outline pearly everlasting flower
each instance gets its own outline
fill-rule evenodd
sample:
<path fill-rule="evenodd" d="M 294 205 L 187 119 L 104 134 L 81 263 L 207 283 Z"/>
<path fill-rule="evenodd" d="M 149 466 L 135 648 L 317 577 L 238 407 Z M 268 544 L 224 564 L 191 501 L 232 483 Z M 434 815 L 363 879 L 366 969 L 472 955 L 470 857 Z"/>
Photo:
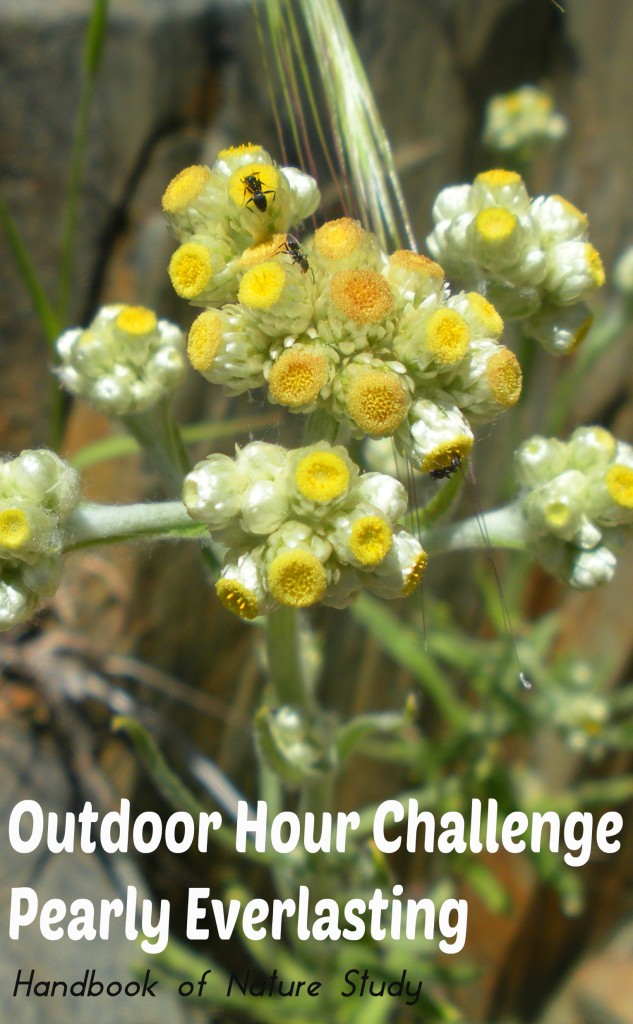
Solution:
<path fill-rule="evenodd" d="M 613 549 L 620 545 L 622 530 L 630 530 L 633 525 L 633 448 L 615 438 L 602 427 L 583 427 L 574 432 L 566 443 L 537 436 L 524 443 L 516 453 L 517 478 L 525 488 L 521 501 L 521 508 L 534 551 L 548 568 L 556 572 L 572 585 L 583 589 L 610 581 L 616 568 L 616 557 Z"/>
<path fill-rule="evenodd" d="M 52 452 L 45 450 L 26 450 L 15 458 L 0 464 L 0 629 L 6 629 L 28 618 L 42 599 L 52 595 L 57 587 L 61 572 L 62 532 L 63 521 L 79 501 L 79 485 L 77 473 Z"/>
<path fill-rule="evenodd" d="M 483 140 L 487 146 L 500 152 L 515 153 L 521 158 L 527 158 L 535 151 L 566 136 L 568 128 L 566 117 L 555 111 L 551 96 L 541 89 L 527 85 L 509 93 L 493 96 L 486 105 Z"/>
<path fill-rule="evenodd" d="M 283 250 L 289 228 L 312 214 L 318 205 L 319 195 L 315 182 L 310 176 L 295 168 L 279 167 L 262 147 L 248 144 L 221 151 L 212 168 L 200 165 L 185 168 L 168 185 L 162 200 L 163 210 L 170 231 L 180 243 L 170 262 L 170 277 L 177 294 L 198 306 L 220 305 L 236 300 L 241 278 L 253 266 Z"/>
<path fill-rule="evenodd" d="M 86 399 L 96 408 L 111 416 L 122 416 L 143 411 L 156 404 L 181 383 L 185 373 L 184 338 L 179 328 L 165 320 L 159 320 L 151 310 L 141 307 L 122 305 L 110 305 L 101 308 L 87 329 L 72 329 L 63 333 L 56 343 L 60 364 L 56 372 L 63 386 L 72 393 Z"/>
<path fill-rule="evenodd" d="M 309 259 L 317 281 L 321 278 L 327 281 L 333 274 L 340 271 L 366 269 L 379 270 L 382 265 L 382 255 L 375 235 L 363 229 L 359 222 L 348 217 L 342 217 L 325 223 L 317 229 L 307 248 Z"/>
<path fill-rule="evenodd" d="M 445 190 L 437 199 L 433 212 L 435 227 L 427 242 L 432 255 L 441 262 L 448 274 L 466 286 L 482 291 L 504 317 L 523 319 L 525 332 L 541 341 L 550 352 L 558 354 L 568 351 L 581 340 L 591 321 L 583 301 L 604 282 L 604 271 L 599 254 L 587 240 L 588 218 L 560 196 L 542 197 L 530 201 L 521 177 L 512 171 L 492 170 L 478 175 L 472 185 Z M 579 303 L 579 312 L 570 312 Z"/>
<path fill-rule="evenodd" d="M 303 608 L 320 601 L 340 608 L 353 602 L 364 588 L 388 598 L 407 596 L 420 582 L 427 560 L 419 542 L 398 525 L 407 508 L 406 490 L 397 480 L 377 473 L 362 475 L 343 447 L 322 442 L 292 451 L 258 441 L 237 450 L 235 460 L 215 454 L 198 464 L 184 481 L 183 500 L 192 518 L 207 524 L 213 537 L 228 548 L 216 592 L 225 605 L 242 618 L 252 619 L 280 605 Z"/>
<path fill-rule="evenodd" d="M 264 385 L 264 368 L 268 354 L 269 339 L 252 324 L 247 322 L 243 310 L 239 307 L 228 305 L 220 310 L 211 309 L 203 311 L 194 321 L 189 332 L 187 347 L 187 355 L 192 366 L 212 383 L 223 385 L 229 394 L 236 395 Z"/>
<path fill-rule="evenodd" d="M 172 259 L 171 274 L 177 291 L 195 304 L 207 306 L 191 327 L 187 352 L 193 367 L 233 395 L 264 386 L 270 402 L 296 414 L 311 414 L 311 436 L 321 436 L 333 442 L 357 438 L 392 438 L 420 469 L 448 473 L 469 452 L 473 439 L 472 424 L 490 421 L 520 398 L 521 376 L 515 357 L 499 343 L 504 324 L 493 304 L 476 291 L 451 294 L 441 265 L 413 251 L 383 252 L 375 235 L 347 216 L 323 223 L 306 243 L 282 231 L 269 208 L 283 206 L 282 171 L 260 147 L 246 146 L 222 153 L 213 169 L 191 168 L 168 187 L 165 201 L 169 222 L 182 243 Z M 520 177 L 480 179 L 473 188 L 482 203 L 507 203 L 513 224 L 529 207 L 529 198 Z M 243 228 L 255 219 L 271 232 L 245 241 L 234 220 L 238 214 Z M 545 257 L 532 239 L 534 257 L 530 264 L 529 279 L 546 274 Z M 443 207 L 460 211 L 469 198 L 462 188 Z M 203 215 L 217 222 L 217 236 L 205 238 L 200 226 Z M 186 197 L 187 218 L 178 220 L 173 212 L 179 196 Z M 228 191 L 223 203 L 216 199 L 222 180 Z M 222 269 L 227 244 L 235 251 Z M 529 288 L 531 308 L 538 302 Z"/>
<path fill-rule="evenodd" d="M 469 455 L 474 443 L 474 435 L 465 417 L 456 406 L 438 397 L 436 400 L 420 399 L 413 404 L 406 426 L 398 431 L 396 442 L 408 456 L 426 473 L 433 474 L 449 468 L 455 468 Z"/>

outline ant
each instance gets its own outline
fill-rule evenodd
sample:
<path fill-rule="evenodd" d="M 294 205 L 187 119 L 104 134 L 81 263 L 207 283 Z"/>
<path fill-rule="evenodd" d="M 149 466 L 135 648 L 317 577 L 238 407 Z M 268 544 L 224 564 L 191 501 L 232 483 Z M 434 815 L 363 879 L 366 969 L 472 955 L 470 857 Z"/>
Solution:
<path fill-rule="evenodd" d="M 298 239 L 292 234 L 287 234 L 284 242 L 275 252 L 283 252 L 289 255 L 294 263 L 300 267 L 303 274 L 311 269 L 307 258 L 299 243 Z"/>
<path fill-rule="evenodd" d="M 434 480 L 447 479 L 453 475 L 461 465 L 461 458 L 458 456 L 454 456 L 449 465 L 432 470 L 428 474 L 430 478 Z"/>
<path fill-rule="evenodd" d="M 245 201 L 245 205 L 250 208 L 252 203 L 260 213 L 265 213 L 268 207 L 268 201 L 265 196 L 272 195 L 274 198 L 269 201 L 272 203 L 276 194 L 275 190 L 268 190 L 263 188 L 264 184 L 258 174 L 248 174 L 241 180 L 244 187 L 244 197 L 249 196 Z"/>

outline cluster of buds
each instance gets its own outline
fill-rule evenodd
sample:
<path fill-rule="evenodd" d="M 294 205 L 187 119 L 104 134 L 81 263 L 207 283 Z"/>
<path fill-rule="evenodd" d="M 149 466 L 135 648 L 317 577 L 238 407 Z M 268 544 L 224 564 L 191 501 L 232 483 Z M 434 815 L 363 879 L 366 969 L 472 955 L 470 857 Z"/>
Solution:
<path fill-rule="evenodd" d="M 374 235 L 346 216 L 323 224 L 304 247 L 286 230 L 315 206 L 316 190 L 288 186 L 307 177 L 296 170 L 276 167 L 262 150 L 244 147 L 221 154 L 213 168 L 188 168 L 169 185 L 163 202 L 169 221 L 181 238 L 188 228 L 197 232 L 175 252 L 169 270 L 177 294 L 206 309 L 195 320 L 189 335 L 188 356 L 196 370 L 234 395 L 265 386 L 269 400 L 295 413 L 313 414 L 314 432 L 334 443 L 353 437 L 394 438 L 397 447 L 425 472 L 444 472 L 459 463 L 473 447 L 473 424 L 489 421 L 520 398 L 521 372 L 515 356 L 499 342 L 504 324 L 492 304 L 474 291 L 451 296 L 440 265 L 410 250 L 384 254 Z M 246 228 L 258 239 L 222 264 L 218 246 L 226 243 L 230 252 L 243 241 Z M 252 178 L 263 187 L 254 196 Z M 253 200 L 261 194 L 266 202 L 259 205 Z M 209 198 L 213 182 L 215 202 Z"/>
<path fill-rule="evenodd" d="M 283 241 L 290 227 L 311 215 L 319 204 L 320 196 L 314 179 L 296 168 L 277 166 L 267 152 L 260 147 L 249 144 L 221 151 L 212 168 L 202 165 L 188 166 L 171 181 L 163 196 L 163 211 L 170 231 L 181 244 L 170 260 L 169 273 L 176 292 L 199 307 L 235 301 L 241 278 L 248 269 L 274 250 L 274 245 L 259 249 L 258 245 L 274 239 Z"/>
<path fill-rule="evenodd" d="M 61 523 L 79 501 L 78 474 L 54 453 L 47 450 L 25 450 L 17 457 L 0 465 L 0 629 L 6 629 L 29 618 L 40 600 L 53 594 L 59 582 L 62 550 Z"/>
<path fill-rule="evenodd" d="M 281 605 L 297 608 L 308 607 L 319 601 L 339 609 L 354 602 L 364 588 L 385 599 L 409 596 L 420 582 L 428 558 L 417 540 L 398 525 L 407 509 L 406 489 L 394 478 L 376 473 L 361 474 L 343 447 L 322 442 L 292 451 L 262 442 L 254 442 L 237 451 L 235 459 L 217 453 L 198 463 L 185 479 L 182 498 L 191 518 L 208 525 L 212 538 L 227 548 L 217 594 L 226 607 L 243 619 L 253 619 Z"/>
<path fill-rule="evenodd" d="M 184 336 L 178 327 L 165 320 L 158 320 L 154 312 L 144 307 L 117 304 L 102 307 L 87 329 L 76 328 L 65 331 L 56 342 L 60 363 L 56 372 L 63 386 L 72 393 L 86 399 L 96 408 L 110 416 L 124 416 L 145 411 L 172 392 L 183 380 L 186 368 Z"/>
<path fill-rule="evenodd" d="M 611 581 L 617 561 L 612 549 L 620 546 L 625 530 L 633 525 L 633 447 L 617 440 L 602 427 L 581 427 L 572 434 L 568 442 L 536 436 L 523 444 L 515 454 L 518 481 L 526 489 L 520 503 L 529 533 L 531 549 L 545 565 L 574 587 L 587 588 Z"/>
<path fill-rule="evenodd" d="M 584 300 L 604 282 L 604 272 L 599 253 L 587 240 L 588 224 L 586 216 L 561 196 L 539 197 L 531 201 L 520 174 L 503 170 L 491 170 L 478 175 L 472 185 L 453 186 L 440 191 L 433 208 L 435 228 L 426 241 L 433 256 L 442 262 L 448 275 L 467 287 L 477 288 L 508 318 L 522 318 L 522 329 L 553 354 L 562 354 L 571 350 L 581 341 L 593 320 Z"/>
<path fill-rule="evenodd" d="M 518 159 L 528 159 L 538 150 L 565 137 L 568 127 L 566 118 L 555 111 L 552 97 L 546 92 L 536 87 L 527 85 L 509 93 L 492 96 L 486 107 L 483 134 L 483 144 L 501 153 L 515 154 Z"/>

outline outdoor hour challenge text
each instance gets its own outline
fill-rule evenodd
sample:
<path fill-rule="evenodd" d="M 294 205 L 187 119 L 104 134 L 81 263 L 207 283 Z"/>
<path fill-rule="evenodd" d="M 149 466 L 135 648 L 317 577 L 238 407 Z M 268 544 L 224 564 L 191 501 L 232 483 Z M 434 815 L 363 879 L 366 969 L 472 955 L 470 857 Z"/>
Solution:
<path fill-rule="evenodd" d="M 404 938 L 436 941 L 442 953 L 459 953 L 466 941 L 468 907 L 465 899 L 407 899 L 402 885 L 394 884 L 389 891 L 378 888 L 363 898 L 313 900 L 308 886 L 302 885 L 287 899 L 227 899 L 203 886 L 188 889 L 186 929 L 188 939 L 203 942 L 213 934 L 223 941 L 240 932 L 249 940 L 278 939 L 291 927 L 299 940 L 359 940 L 368 935 L 375 940 Z M 606 812 L 596 819 L 588 812 L 573 812 L 562 819 L 555 811 L 501 814 L 496 800 L 472 800 L 468 816 L 453 810 L 437 816 L 412 800 L 385 800 L 374 813 L 371 839 L 382 854 L 423 851 L 453 854 L 550 849 L 554 853 L 564 850 L 563 860 L 573 868 L 587 863 L 594 847 L 606 854 L 618 851 L 623 820 L 618 812 Z M 78 814 L 45 812 L 36 800 L 23 800 L 14 806 L 9 823 L 9 842 L 15 851 L 26 856 L 47 849 L 51 854 L 152 852 L 162 845 L 175 855 L 192 848 L 207 854 L 215 831 L 226 826 L 219 811 L 194 815 L 177 811 L 164 820 L 153 811 L 132 817 L 129 800 L 122 800 L 118 809 L 100 816 L 89 801 Z M 139 938 L 146 953 L 161 953 L 169 942 L 170 901 L 141 898 L 135 887 L 128 886 L 124 898 L 97 901 L 81 894 L 68 901 L 53 898 L 41 901 L 35 888 L 20 885 L 11 890 L 9 934 L 16 941 L 28 927 L 37 927 L 44 938 L 53 941 L 66 937 L 77 942 L 121 936 L 133 942 Z M 288 854 L 300 848 L 309 853 L 342 853 L 369 838 L 357 812 L 300 816 L 290 811 L 271 815 L 264 800 L 253 809 L 244 801 L 239 801 L 234 828 L 235 851 Z"/>

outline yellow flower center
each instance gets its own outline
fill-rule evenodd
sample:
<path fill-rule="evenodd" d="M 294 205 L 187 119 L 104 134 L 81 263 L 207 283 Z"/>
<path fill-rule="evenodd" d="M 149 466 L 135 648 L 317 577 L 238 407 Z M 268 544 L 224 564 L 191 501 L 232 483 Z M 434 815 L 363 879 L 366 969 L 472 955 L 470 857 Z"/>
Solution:
<path fill-rule="evenodd" d="M 368 369 L 353 380 L 347 396 L 347 407 L 350 415 L 356 424 L 367 434 L 378 437 L 391 435 L 401 423 L 407 412 L 408 406 L 407 395 L 404 387 L 397 375 L 388 370 Z"/>
<path fill-rule="evenodd" d="M 495 338 L 499 338 L 503 332 L 504 322 L 494 306 L 480 294 L 476 292 L 469 292 L 466 297 L 468 300 L 470 308 L 481 324 L 488 337 Z"/>
<path fill-rule="evenodd" d="M 211 172 L 209 168 L 203 165 L 194 165 L 184 169 L 176 175 L 168 185 L 162 198 L 162 206 L 165 213 L 175 214 L 187 208 L 201 193 L 211 178 Z"/>
<path fill-rule="evenodd" d="M 410 596 L 420 583 L 428 562 L 428 557 L 425 551 L 421 551 L 415 560 L 412 566 L 406 575 L 403 583 L 402 592 L 404 597 Z"/>
<path fill-rule="evenodd" d="M 417 253 L 409 250 L 398 250 L 390 255 L 389 260 L 391 265 L 409 272 L 415 273 L 427 278 L 440 280 L 444 280 L 445 274 L 443 268 L 436 262 L 422 254 Z"/>
<path fill-rule="evenodd" d="M 456 460 L 460 462 L 469 455 L 474 443 L 473 438 L 466 435 L 459 435 L 436 446 L 423 459 L 420 467 L 423 472 L 429 473 L 448 468 L 452 466 Z"/>
<path fill-rule="evenodd" d="M 350 256 L 359 248 L 363 233 L 360 223 L 346 217 L 327 222 L 316 230 L 314 237 L 314 247 L 317 253 L 324 258 L 332 260 L 342 259 Z"/>
<path fill-rule="evenodd" d="M 388 282 L 376 271 L 369 269 L 362 270 L 345 270 L 337 272 L 331 279 L 330 290 L 332 301 L 345 316 L 359 325 L 369 325 L 378 323 L 390 313 L 393 307 L 393 298 Z"/>
<path fill-rule="evenodd" d="M 481 173 L 476 176 L 475 181 L 495 190 L 510 185 L 514 186 L 522 184 L 522 178 L 518 173 L 502 169 L 492 169 Z"/>
<path fill-rule="evenodd" d="M 238 146 L 233 146 L 227 147 L 218 152 L 217 159 L 220 160 L 225 160 L 234 157 L 244 155 L 251 152 L 254 154 L 262 150 L 261 146 L 249 142 Z"/>
<path fill-rule="evenodd" d="M 391 548 L 393 539 L 392 530 L 384 520 L 374 514 L 357 519 L 353 524 L 350 536 L 350 548 L 356 559 L 364 565 L 375 566 L 383 560 Z"/>
<path fill-rule="evenodd" d="M 256 309 L 266 309 L 274 305 L 281 297 L 286 281 L 286 272 L 280 263 L 268 260 L 253 267 L 246 272 L 240 283 L 238 294 L 238 299 L 243 305 Z"/>
<path fill-rule="evenodd" d="M 566 502 L 558 500 L 547 504 L 544 512 L 545 520 L 552 529 L 560 529 L 566 526 L 570 519 L 571 515 L 571 508 Z"/>
<path fill-rule="evenodd" d="M 246 620 L 253 620 L 259 615 L 259 607 L 256 595 L 240 582 L 224 577 L 219 580 L 216 585 L 216 593 L 224 606 L 239 617 Z"/>
<path fill-rule="evenodd" d="M 464 318 L 454 310 L 446 308 L 439 308 L 432 313 L 426 325 L 426 347 L 434 359 L 439 363 L 447 365 L 461 361 L 467 352 L 470 338 L 470 330 Z"/>
<path fill-rule="evenodd" d="M 307 607 L 318 601 L 325 593 L 327 582 L 325 570 L 321 562 L 312 552 L 304 550 L 289 550 L 281 553 L 272 562 L 268 571 L 268 585 L 271 593 L 275 600 L 284 605 L 297 608 Z"/>
<path fill-rule="evenodd" d="M 591 244 L 586 243 L 586 255 L 591 275 L 597 287 L 602 287 L 605 282 L 605 273 L 604 268 L 600 254 Z"/>
<path fill-rule="evenodd" d="M 292 348 L 283 352 L 271 369 L 269 380 L 270 396 L 280 404 L 293 408 L 314 402 L 329 376 L 329 366 L 325 357 L 309 350 Z"/>
<path fill-rule="evenodd" d="M 317 451 L 308 454 L 299 462 L 295 472 L 295 483 L 300 494 L 305 498 L 314 502 L 325 503 L 339 497 L 346 492 L 349 485 L 350 473 L 348 467 L 342 458 L 332 451 Z"/>
<path fill-rule="evenodd" d="M 270 260 L 275 255 L 282 250 L 286 242 L 287 235 L 281 233 L 277 233 L 265 241 L 249 246 L 244 250 L 239 259 L 239 265 L 246 268 L 254 266 L 266 260 Z"/>
<path fill-rule="evenodd" d="M 179 296 L 186 299 L 196 298 L 203 290 L 213 275 L 213 271 L 210 253 L 201 243 L 193 242 L 187 242 L 179 247 L 172 256 L 169 265 L 169 275 L 174 289 Z"/>
<path fill-rule="evenodd" d="M 19 509 L 6 509 L 0 513 L 0 545 L 6 549 L 12 551 L 17 551 L 22 547 L 30 540 L 31 534 L 28 519 L 25 513 Z"/>
<path fill-rule="evenodd" d="M 608 469 L 605 480 L 608 492 L 613 501 L 622 508 L 633 509 L 633 471 L 630 467 L 619 464 L 615 464 Z"/>
<path fill-rule="evenodd" d="M 492 246 L 501 245 L 509 239 L 518 227 L 518 220 L 514 214 L 502 207 L 490 207 L 479 212 L 475 219 L 476 229 L 481 238 Z"/>
<path fill-rule="evenodd" d="M 142 306 L 127 306 L 118 314 L 115 320 L 115 327 L 127 333 L 135 335 L 145 335 L 154 331 L 157 326 L 157 319 L 154 312 Z"/>
<path fill-rule="evenodd" d="M 221 317 L 213 310 L 207 310 L 199 315 L 194 321 L 189 332 L 187 348 L 187 355 L 192 366 L 199 372 L 204 373 L 210 368 L 216 356 L 222 340 L 223 324 Z"/>
<path fill-rule="evenodd" d="M 521 367 L 515 354 L 503 345 L 490 358 L 486 365 L 486 376 L 494 398 L 501 405 L 508 408 L 516 404 L 521 394 L 522 384 L 522 374 Z"/>
<path fill-rule="evenodd" d="M 267 206 L 274 200 L 279 181 L 279 177 L 277 171 L 272 165 L 259 162 L 253 162 L 240 167 L 230 176 L 228 190 L 230 197 L 236 205 L 241 206 L 248 205 L 249 209 L 257 210 L 256 204 L 251 202 L 253 195 L 253 188 L 257 185 L 257 191 L 263 193 Z M 254 180 L 250 184 L 245 181 L 246 177 Z"/>

